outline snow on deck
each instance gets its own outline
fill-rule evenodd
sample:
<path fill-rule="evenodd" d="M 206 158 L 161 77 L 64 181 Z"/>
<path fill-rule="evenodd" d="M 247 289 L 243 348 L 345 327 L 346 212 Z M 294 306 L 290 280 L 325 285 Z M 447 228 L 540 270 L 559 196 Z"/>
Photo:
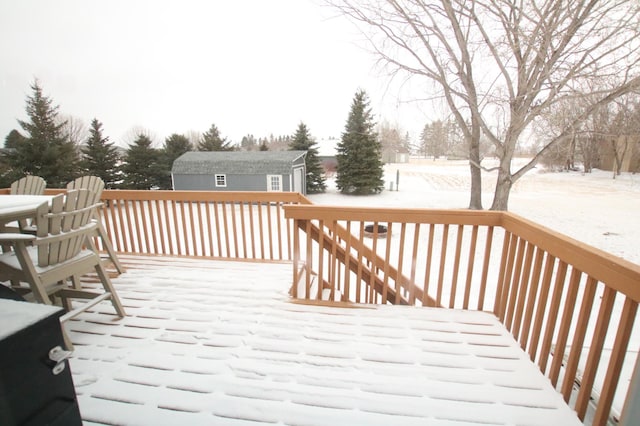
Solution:
<path fill-rule="evenodd" d="M 169 258 L 135 258 L 135 265 L 113 280 L 129 316 L 118 321 L 109 302 L 100 304 L 97 312 L 86 313 L 66 324 L 75 347 L 71 367 L 84 424 L 163 425 L 248 425 L 262 423 L 285 425 L 445 425 L 486 424 L 568 425 L 582 424 L 496 318 L 488 313 L 394 306 L 344 308 L 293 304 L 287 293 L 293 272 L 290 264 L 266 264 Z M 129 265 L 134 258 L 122 256 Z"/>

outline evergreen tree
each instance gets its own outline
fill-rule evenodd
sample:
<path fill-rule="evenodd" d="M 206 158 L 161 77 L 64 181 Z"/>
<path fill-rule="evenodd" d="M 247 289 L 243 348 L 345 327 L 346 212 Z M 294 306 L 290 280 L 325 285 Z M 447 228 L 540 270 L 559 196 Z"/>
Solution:
<path fill-rule="evenodd" d="M 259 150 L 262 151 L 269 151 L 269 148 L 266 142 L 266 140 L 264 140 L 260 143 L 259 148 Z"/>
<path fill-rule="evenodd" d="M 230 142 L 226 138 L 222 138 L 218 129 L 216 125 L 212 124 L 209 130 L 202 135 L 202 137 L 197 146 L 197 151 L 233 151 L 234 149 Z"/>
<path fill-rule="evenodd" d="M 25 121 L 17 120 L 26 134 L 21 138 L 16 138 L 10 142 L 15 145 L 13 149 L 5 151 L 5 158 L 12 172 L 18 175 L 32 174 L 40 176 L 46 180 L 48 186 L 54 188 L 64 187 L 71 180 L 77 176 L 78 154 L 73 143 L 66 139 L 64 129 L 66 122 L 58 120 L 58 112 L 59 106 L 53 106 L 50 98 L 44 95 L 37 80 L 31 86 L 33 94 L 27 97 L 26 110 L 29 119 Z"/>
<path fill-rule="evenodd" d="M 192 150 L 193 148 L 191 143 L 187 137 L 183 135 L 174 133 L 165 139 L 165 142 L 161 152 L 162 156 L 162 167 L 159 184 L 159 189 L 172 189 L 171 171 L 174 161 L 183 154 Z"/>
<path fill-rule="evenodd" d="M 122 169 L 124 173 L 123 187 L 127 189 L 148 190 L 154 187 L 159 186 L 162 167 L 161 155 L 160 151 L 152 147 L 152 142 L 150 138 L 143 134 L 139 134 L 135 141 L 129 147 L 126 152 Z"/>
<path fill-rule="evenodd" d="M 103 136 L 102 123 L 95 118 L 91 122 L 89 133 L 90 134 L 84 145 L 80 149 L 82 154 L 81 167 L 84 173 L 100 177 L 105 183 L 105 187 L 109 189 L 115 188 L 117 183 L 122 178 L 118 166 L 119 156 L 118 149 L 114 144 L 110 142 L 108 137 Z"/>
<path fill-rule="evenodd" d="M 192 144 L 187 137 L 181 134 L 175 134 L 175 133 L 166 138 L 163 148 L 163 152 L 166 158 L 171 165 L 173 164 L 173 161 L 185 153 L 193 150 Z"/>
<path fill-rule="evenodd" d="M 320 161 L 318 157 L 318 151 L 316 147 L 317 144 L 315 140 L 311 138 L 310 134 L 306 125 L 301 122 L 289 144 L 289 150 L 295 150 L 308 151 L 305 159 L 306 169 L 306 190 L 308 194 L 321 193 L 326 190 L 326 186 Z"/>
<path fill-rule="evenodd" d="M 21 133 L 14 129 L 5 137 L 4 149 L 0 149 L 0 188 L 5 188 L 10 186 L 12 182 L 22 177 L 23 173 L 19 171 L 15 171 L 11 166 L 10 162 L 9 153 L 14 151 L 17 146 L 25 140 L 24 136 L 20 134 Z"/>
<path fill-rule="evenodd" d="M 8 188 L 15 179 L 14 179 L 9 167 L 0 155 L 0 188 Z"/>
<path fill-rule="evenodd" d="M 6 137 L 4 146 L 8 149 L 16 149 L 20 143 L 24 142 L 26 138 L 17 130 L 13 128 Z"/>
<path fill-rule="evenodd" d="M 252 134 L 248 134 L 242 138 L 240 145 L 243 150 L 248 151 L 252 151 L 256 149 L 257 145 L 256 139 L 255 138 Z"/>
<path fill-rule="evenodd" d="M 366 92 L 362 90 L 358 90 L 355 95 L 341 141 L 337 144 L 337 167 L 336 186 L 342 193 L 363 195 L 381 192 L 384 187 L 380 145 L 374 130 L 375 125 Z"/>

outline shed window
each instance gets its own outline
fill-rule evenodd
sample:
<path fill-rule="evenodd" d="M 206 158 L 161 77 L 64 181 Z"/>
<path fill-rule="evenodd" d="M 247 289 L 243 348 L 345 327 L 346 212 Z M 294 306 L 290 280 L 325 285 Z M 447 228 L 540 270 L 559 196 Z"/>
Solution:
<path fill-rule="evenodd" d="M 226 187 L 227 185 L 226 179 L 226 175 L 222 174 L 216 174 L 215 177 L 215 186 L 218 187 Z"/>
<path fill-rule="evenodd" d="M 270 191 L 282 191 L 282 179 L 281 175 L 267 175 L 267 190 Z"/>

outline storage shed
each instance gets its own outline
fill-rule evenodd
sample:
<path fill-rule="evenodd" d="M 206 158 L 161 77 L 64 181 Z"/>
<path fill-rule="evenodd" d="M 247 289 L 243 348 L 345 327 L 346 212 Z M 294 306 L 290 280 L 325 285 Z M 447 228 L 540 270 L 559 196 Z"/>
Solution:
<path fill-rule="evenodd" d="M 223 151 L 201 152 L 186 152 L 174 161 L 172 169 L 173 190 L 204 190 L 227 191 L 277 191 L 306 193 L 306 172 L 305 161 L 306 151 Z"/>

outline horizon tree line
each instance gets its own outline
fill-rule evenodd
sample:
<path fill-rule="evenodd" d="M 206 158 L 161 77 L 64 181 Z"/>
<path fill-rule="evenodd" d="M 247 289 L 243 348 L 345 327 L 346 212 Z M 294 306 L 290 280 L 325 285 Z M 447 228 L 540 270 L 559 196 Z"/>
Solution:
<path fill-rule="evenodd" d="M 149 131 L 138 130 L 133 140 L 124 151 L 104 136 L 103 125 L 96 117 L 91 122 L 87 137 L 82 123 L 72 117 L 61 118 L 58 107 L 44 93 L 36 79 L 31 86 L 32 94 L 28 96 L 26 110 L 29 120 L 18 120 L 23 132 L 13 129 L 5 138 L 5 149 L 0 151 L 0 187 L 8 187 L 10 183 L 26 174 L 37 174 L 46 179 L 50 187 L 62 186 L 79 175 L 92 174 L 103 178 L 106 188 L 149 189 L 172 189 L 171 168 L 174 160 L 187 151 L 270 150 L 307 149 L 307 192 L 311 194 L 326 191 L 325 175 L 318 158 L 317 143 L 304 123 L 300 122 L 294 134 L 256 138 L 248 133 L 237 146 L 227 139 L 213 123 L 205 133 L 191 132 L 187 135 L 174 133 L 167 137 L 160 148 L 155 148 Z M 640 171 L 640 156 L 637 137 L 640 133 L 640 96 L 631 94 L 598 109 L 568 136 L 554 144 L 552 148 L 546 147 L 538 160 L 546 166 L 559 170 L 577 170 L 576 163 L 581 164 L 586 173 L 599 166 L 606 157 L 615 177 L 621 173 L 623 161 L 630 171 Z M 413 151 L 426 156 L 456 158 L 468 158 L 467 140 L 455 120 L 435 120 L 424 125 L 417 148 L 411 146 L 408 135 L 402 137 L 399 130 L 384 121 L 376 127 L 370 110 L 359 119 L 369 120 L 368 132 L 355 146 L 366 147 L 368 138 L 375 141 L 363 160 L 352 161 L 363 149 L 353 150 L 348 142 L 352 136 L 349 127 L 355 110 L 354 104 L 338 146 L 337 188 L 345 194 L 359 194 L 376 193 L 382 191 L 380 158 L 382 149 L 394 149 L 401 153 Z M 550 114 L 540 116 L 535 123 L 540 135 L 554 133 L 581 110 L 579 99 L 557 104 Z M 350 179 L 362 179 L 365 175 L 351 172 L 371 160 L 373 176 L 366 187 L 348 183 Z M 480 161 L 487 155 L 496 155 L 493 144 L 486 138 L 481 138 Z M 535 141 L 519 151 L 536 156 L 544 142 Z M 360 98 L 359 102 L 368 102 L 365 91 L 358 91 L 354 99 Z M 361 105 L 355 109 L 364 114 L 366 108 Z"/>
<path fill-rule="evenodd" d="M 79 137 L 79 123 L 60 117 L 58 105 L 54 105 L 51 98 L 43 94 L 43 89 L 36 79 L 31 86 L 32 92 L 26 99 L 27 120 L 18 120 L 23 132 L 14 129 L 6 136 L 4 149 L 0 151 L 0 187 L 7 187 L 15 180 L 27 174 L 42 176 L 50 188 L 61 188 L 78 176 L 89 174 L 102 178 L 107 189 L 172 189 L 171 168 L 175 159 L 189 151 L 231 151 L 240 149 L 222 135 L 215 123 L 194 142 L 187 135 L 174 133 L 167 137 L 161 148 L 155 148 L 149 132 L 141 131 L 136 132 L 135 138 L 124 151 L 104 135 L 103 123 L 96 118 L 92 120 L 86 138 Z M 307 175 L 307 193 L 317 193 L 326 191 L 324 172 L 318 157 L 317 143 L 304 123 L 300 122 L 293 135 L 256 139 L 251 136 L 243 140 L 245 149 L 269 150 L 272 144 L 281 149 L 307 151 L 306 161 Z M 379 158 L 379 150 L 374 151 Z"/>

